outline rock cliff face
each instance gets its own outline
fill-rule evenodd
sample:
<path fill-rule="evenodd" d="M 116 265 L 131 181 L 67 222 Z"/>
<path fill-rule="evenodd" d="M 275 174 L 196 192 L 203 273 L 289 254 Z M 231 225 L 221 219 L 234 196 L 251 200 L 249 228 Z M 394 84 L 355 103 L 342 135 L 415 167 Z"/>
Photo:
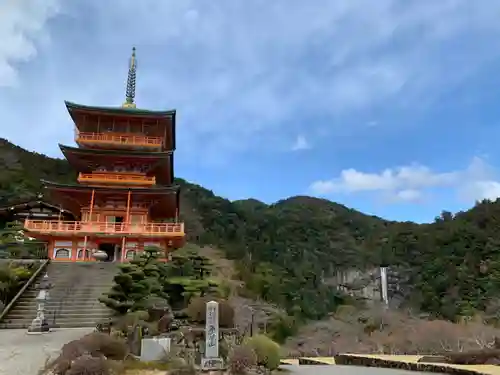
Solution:
<path fill-rule="evenodd" d="M 335 277 L 331 278 L 327 281 L 330 285 L 335 285 L 338 290 L 348 293 L 350 295 L 365 299 L 369 301 L 382 301 L 382 281 L 380 268 L 373 268 L 363 271 L 353 269 L 337 271 Z M 400 305 L 408 295 L 408 288 L 405 283 L 408 281 L 397 267 L 387 267 L 387 284 L 389 304 L 392 308 Z"/>

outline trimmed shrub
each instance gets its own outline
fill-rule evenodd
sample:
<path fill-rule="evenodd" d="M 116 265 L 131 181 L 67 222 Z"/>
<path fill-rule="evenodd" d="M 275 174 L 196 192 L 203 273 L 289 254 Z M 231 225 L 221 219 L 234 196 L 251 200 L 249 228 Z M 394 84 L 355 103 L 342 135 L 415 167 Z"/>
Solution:
<path fill-rule="evenodd" d="M 89 355 L 85 355 L 80 357 L 73 361 L 70 368 L 67 370 L 65 375 L 106 375 L 110 374 L 110 367 L 107 363 L 106 359 L 102 357 L 93 357 Z"/>
<path fill-rule="evenodd" d="M 281 344 L 289 337 L 294 335 L 298 332 L 299 323 L 295 318 L 287 315 L 283 313 L 276 313 L 268 324 L 268 328 L 267 331 L 269 336 L 275 341 Z"/>
<path fill-rule="evenodd" d="M 91 333 L 78 340 L 74 340 L 64 345 L 61 350 L 61 354 L 55 360 L 51 361 L 41 370 L 40 374 L 63 375 L 106 375 L 110 373 L 112 360 L 119 361 L 125 359 L 128 353 L 128 349 L 125 341 L 102 333 Z"/>
<path fill-rule="evenodd" d="M 96 332 L 84 336 L 81 340 L 84 350 L 94 356 L 98 356 L 102 355 L 109 359 L 114 360 L 123 360 L 127 356 L 128 352 L 128 348 L 125 341 L 116 337 L 111 336 L 100 332 Z"/>
<path fill-rule="evenodd" d="M 251 347 L 247 345 L 238 346 L 233 349 L 229 356 L 228 364 L 229 368 L 231 374 L 236 375 L 241 375 L 246 373 L 248 369 L 252 367 L 257 365 L 257 357 L 255 352 Z"/>
<path fill-rule="evenodd" d="M 255 352 L 257 360 L 257 364 L 264 367 L 269 370 L 274 370 L 278 368 L 280 364 L 280 346 L 270 338 L 264 335 L 257 335 L 251 337 L 246 340 L 245 345 L 251 348 Z"/>

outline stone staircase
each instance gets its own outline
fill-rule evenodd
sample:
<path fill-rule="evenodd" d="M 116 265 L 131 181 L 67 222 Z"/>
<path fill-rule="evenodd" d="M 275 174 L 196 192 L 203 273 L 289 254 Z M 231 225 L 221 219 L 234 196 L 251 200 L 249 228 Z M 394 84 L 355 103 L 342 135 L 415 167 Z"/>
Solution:
<path fill-rule="evenodd" d="M 106 321 L 111 314 L 109 310 L 97 300 L 104 293 L 108 291 L 112 285 L 117 269 L 116 264 L 100 262 L 90 263 L 69 263 L 55 262 L 48 265 L 47 271 L 52 288 L 49 292 L 49 299 L 45 305 L 45 315 L 50 325 L 59 328 L 92 327 L 99 322 Z M 25 292 L 0 324 L 0 328 L 13 328 L 26 329 L 36 315 L 37 309 L 36 297 L 39 292 L 34 284 Z"/>

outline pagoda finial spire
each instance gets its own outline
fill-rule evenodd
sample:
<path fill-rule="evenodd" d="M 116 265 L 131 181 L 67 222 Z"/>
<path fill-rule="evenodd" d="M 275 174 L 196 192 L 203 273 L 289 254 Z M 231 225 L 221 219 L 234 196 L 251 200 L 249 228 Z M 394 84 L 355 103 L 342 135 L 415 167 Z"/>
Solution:
<path fill-rule="evenodd" d="M 136 72 L 137 66 L 136 53 L 136 49 L 134 46 L 132 50 L 132 55 L 129 62 L 129 67 L 127 80 L 126 91 L 126 98 L 125 102 L 121 107 L 131 108 L 135 108 L 136 106 L 134 102 L 135 97 L 136 81 Z"/>

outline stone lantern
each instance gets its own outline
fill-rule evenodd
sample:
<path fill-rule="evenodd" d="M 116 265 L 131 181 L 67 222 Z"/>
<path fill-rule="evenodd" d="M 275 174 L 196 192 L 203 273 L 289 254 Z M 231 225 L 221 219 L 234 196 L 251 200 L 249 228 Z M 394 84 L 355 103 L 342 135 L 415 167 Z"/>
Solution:
<path fill-rule="evenodd" d="M 37 304 L 37 316 L 33 320 L 31 324 L 28 328 L 28 334 L 40 334 L 49 332 L 50 328 L 45 316 L 45 305 L 49 298 L 49 290 L 51 287 L 49 280 L 48 274 L 46 272 L 38 287 L 39 292 L 36 298 Z"/>

